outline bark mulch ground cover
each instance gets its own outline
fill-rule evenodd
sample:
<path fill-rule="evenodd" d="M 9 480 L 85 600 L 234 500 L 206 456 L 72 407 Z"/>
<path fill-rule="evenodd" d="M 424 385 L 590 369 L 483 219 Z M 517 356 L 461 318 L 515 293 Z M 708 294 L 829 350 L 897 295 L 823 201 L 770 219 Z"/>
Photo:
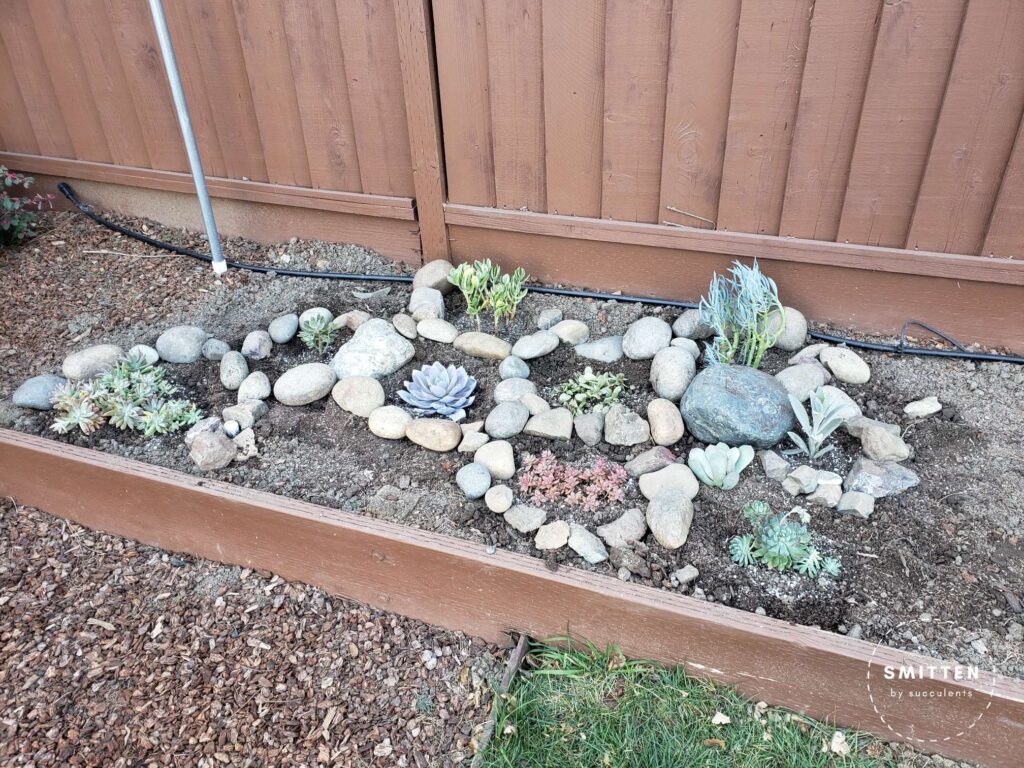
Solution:
<path fill-rule="evenodd" d="M 169 553 L 114 536 L 95 532 L 4 499 L 0 503 L 0 764 L 7 766 L 199 766 L 258 766 L 435 767 L 468 764 L 473 742 L 489 713 L 493 681 L 501 674 L 504 652 L 478 640 L 362 606 L 265 573 Z"/>

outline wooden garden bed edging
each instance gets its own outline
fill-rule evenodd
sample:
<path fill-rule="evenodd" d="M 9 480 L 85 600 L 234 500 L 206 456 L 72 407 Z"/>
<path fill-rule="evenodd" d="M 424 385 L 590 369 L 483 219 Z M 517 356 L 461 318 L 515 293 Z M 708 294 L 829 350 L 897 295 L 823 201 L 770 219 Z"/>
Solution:
<path fill-rule="evenodd" d="M 869 664 L 879 679 L 881 665 L 936 665 L 938 660 L 776 620 L 571 568 L 551 572 L 536 558 L 504 551 L 489 554 L 479 544 L 248 489 L 7 430 L 0 430 L 0 494 L 79 523 L 167 549 L 273 572 L 379 608 L 494 641 L 512 629 L 540 638 L 570 634 L 602 646 L 614 642 L 629 656 L 684 665 L 689 673 L 735 685 L 747 696 L 935 752 L 1000 768 L 1020 765 L 1020 745 L 1024 743 L 1024 682 L 984 673 L 976 680 L 915 683 L 916 689 L 955 690 L 973 696 L 971 705 L 953 697 L 931 700 L 923 723 L 919 701 L 885 702 L 886 726 L 876 713 L 866 681 Z M 978 701 L 988 706 L 977 720 L 964 713 L 979 711 Z M 908 683 L 888 680 L 885 688 L 903 689 Z"/>

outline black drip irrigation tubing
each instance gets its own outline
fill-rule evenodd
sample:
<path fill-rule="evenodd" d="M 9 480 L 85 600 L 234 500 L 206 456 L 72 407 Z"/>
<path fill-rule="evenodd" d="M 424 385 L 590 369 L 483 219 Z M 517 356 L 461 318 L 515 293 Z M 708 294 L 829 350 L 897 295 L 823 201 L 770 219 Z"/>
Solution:
<path fill-rule="evenodd" d="M 863 341 L 811 330 L 807 334 L 814 339 L 860 349 L 897 354 L 960 359 L 982 362 L 996 362 L 1024 364 L 1024 356 L 1019 356 L 972 352 L 950 336 L 922 322 L 909 320 L 903 325 L 897 344 L 885 344 Z M 111 230 L 154 247 L 210 263 L 213 257 L 194 250 L 162 241 L 119 225 L 95 213 L 90 206 L 78 200 L 70 186 L 62 181 L 57 188 L 80 212 L 95 222 Z M 360 281 L 376 281 L 396 283 L 412 283 L 413 277 L 402 275 L 367 274 L 333 272 L 315 272 L 257 265 L 227 260 L 226 264 L 232 268 L 260 273 L 291 277 Z M 655 298 L 541 286 L 527 286 L 528 291 L 533 293 L 654 305 L 685 309 L 698 308 L 696 303 Z M 909 326 L 916 326 L 934 333 L 952 345 L 956 349 L 935 349 L 907 346 L 905 342 L 906 332 Z"/>

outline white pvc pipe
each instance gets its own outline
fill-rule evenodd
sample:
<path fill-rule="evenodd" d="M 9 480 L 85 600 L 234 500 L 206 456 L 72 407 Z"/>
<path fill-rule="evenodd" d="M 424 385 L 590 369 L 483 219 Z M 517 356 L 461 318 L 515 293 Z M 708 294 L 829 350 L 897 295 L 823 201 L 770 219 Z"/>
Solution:
<path fill-rule="evenodd" d="M 148 0 L 151 13 L 162 55 L 164 67 L 169 83 L 195 186 L 210 247 L 214 272 L 219 275 L 227 271 L 227 265 L 223 255 L 199 153 L 195 138 L 170 36 L 161 0 Z"/>

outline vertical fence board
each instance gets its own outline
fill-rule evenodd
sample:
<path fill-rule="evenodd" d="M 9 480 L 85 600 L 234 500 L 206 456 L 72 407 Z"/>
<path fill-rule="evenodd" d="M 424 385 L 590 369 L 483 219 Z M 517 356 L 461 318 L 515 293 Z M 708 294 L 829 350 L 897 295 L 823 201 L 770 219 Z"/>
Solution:
<path fill-rule="evenodd" d="M 397 34 L 392 3 L 373 0 L 338 0 L 337 8 L 342 35 L 346 74 L 358 149 L 363 190 L 371 194 L 413 195 L 411 162 L 403 94 L 401 69 L 397 53 Z"/>
<path fill-rule="evenodd" d="M 59 157 L 73 157 L 75 151 L 48 71 L 37 62 L 40 52 L 40 42 L 34 29 L 29 0 L 8 0 L 4 6 L 4 18 L 0 26 L 0 38 L 5 44 L 16 82 L 24 101 L 28 117 L 41 152 L 47 155 Z"/>
<path fill-rule="evenodd" d="M 644 0 L 640 2 L 625 0 L 607 0 L 605 34 L 605 101 L 603 135 L 603 164 L 602 217 L 621 220 L 653 223 L 659 221 L 659 202 L 671 9 L 671 0 Z"/>
<path fill-rule="evenodd" d="M 496 203 L 497 207 L 542 211 L 546 209 L 545 202 L 543 65 L 541 25 L 541 0 L 484 0 L 485 26 L 487 38 L 488 70 L 493 147 Z"/>
<path fill-rule="evenodd" d="M 779 230 L 802 72 L 807 49 L 812 0 L 772 0 L 743 4 L 741 10 L 717 228 L 755 233 L 777 234 Z"/>
<path fill-rule="evenodd" d="M 147 6 L 134 0 L 107 0 L 108 15 L 111 21 L 120 60 L 123 66 L 132 104 L 142 129 L 152 167 L 159 170 L 187 170 L 187 161 L 158 47 Z"/>
<path fill-rule="evenodd" d="M 495 206 L 494 173 L 489 95 L 487 45 L 484 17 L 483 0 L 434 0 L 433 5 L 446 169 L 449 199 L 454 202 L 486 206 Z"/>
<path fill-rule="evenodd" d="M 40 151 L 34 130 L 29 118 L 28 109 L 19 90 L 13 65 L 6 48 L 2 34 L 0 34 L 0 112 L 3 116 L 2 132 L 4 149 L 8 151 L 35 154 Z"/>
<path fill-rule="evenodd" d="M 253 99 L 247 76 L 245 62 L 234 12 L 230 3 L 219 0 L 195 0 L 186 4 L 203 74 L 203 81 L 213 108 L 213 117 L 225 163 L 227 177 L 267 181 L 268 176 Z"/>
<path fill-rule="evenodd" d="M 1005 166 L 1012 150 L 1018 121 L 1024 108 L 1024 5 L 1018 0 L 989 0 L 969 4 L 909 233 L 906 247 L 963 254 L 979 254 Z"/>
<path fill-rule="evenodd" d="M 884 4 L 837 237 L 838 240 L 864 244 L 897 247 L 904 246 L 957 42 L 965 5 L 964 0 L 907 0 Z"/>
<path fill-rule="evenodd" d="M 282 11 L 296 94 L 312 187 L 358 192 L 362 190 L 342 49 L 338 20 L 333 0 L 282 0 Z"/>
<path fill-rule="evenodd" d="M 66 17 L 74 19 L 75 28 L 80 38 L 79 50 L 82 58 L 83 67 L 113 163 L 146 168 L 150 161 L 143 133 L 129 93 L 127 81 L 117 49 L 114 33 L 104 0 L 63 0 Z"/>
<path fill-rule="evenodd" d="M 562 0 L 542 3 L 544 131 L 547 212 L 556 214 L 596 217 L 601 216 L 601 202 L 603 139 L 605 3 L 601 0 Z"/>
<path fill-rule="evenodd" d="M 62 0 L 52 0 L 48 2 L 30 2 L 30 11 L 40 48 L 32 65 L 44 68 L 48 73 L 76 158 L 109 163 L 112 158 L 98 111 L 89 86 L 75 33 L 76 28 Z"/>
<path fill-rule="evenodd" d="M 718 212 L 740 8 L 740 0 L 675 0 L 673 7 L 661 178 L 659 222 L 668 221 L 688 226 L 714 229 Z"/>
<path fill-rule="evenodd" d="M 1024 219 L 1024 118 L 1020 124 L 1011 156 L 1006 166 L 985 239 L 980 254 L 1004 257 L 1024 257 L 1024 228 L 1021 223 Z"/>
<path fill-rule="evenodd" d="M 248 81 L 269 181 L 292 186 L 310 186 L 311 182 L 293 76 L 279 3 L 258 2 L 254 3 L 234 0 L 233 7 Z"/>
<path fill-rule="evenodd" d="M 845 0 L 817 0 L 814 7 L 786 185 L 780 231 L 780 235 L 832 241 L 837 234 L 866 86 L 868 79 L 881 8 L 880 0 L 849 2 Z"/>

